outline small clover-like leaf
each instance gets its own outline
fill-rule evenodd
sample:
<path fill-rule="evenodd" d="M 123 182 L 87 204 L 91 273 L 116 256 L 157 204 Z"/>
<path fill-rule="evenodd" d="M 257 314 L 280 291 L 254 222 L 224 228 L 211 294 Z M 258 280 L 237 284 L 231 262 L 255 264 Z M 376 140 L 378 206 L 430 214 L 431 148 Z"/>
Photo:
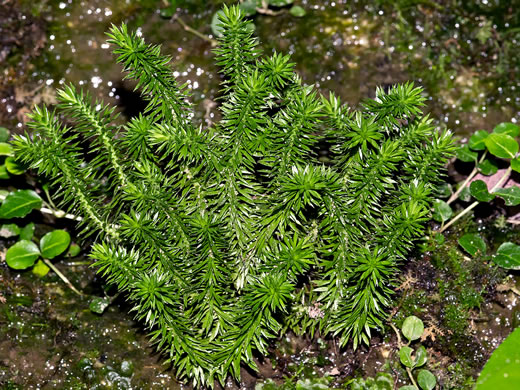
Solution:
<path fill-rule="evenodd" d="M 427 361 L 427 354 L 426 350 L 424 346 L 420 345 L 417 349 L 415 356 L 414 367 L 420 367 L 424 365 Z"/>
<path fill-rule="evenodd" d="M 10 193 L 4 200 L 0 208 L 0 218 L 7 219 L 18 217 L 23 217 L 30 213 L 34 209 L 39 209 L 42 204 L 42 199 L 37 193 L 32 190 L 17 190 L 17 191 Z"/>
<path fill-rule="evenodd" d="M 496 126 L 493 130 L 493 133 L 500 134 L 506 134 L 514 138 L 520 135 L 520 127 L 517 125 L 513 123 L 509 123 L 505 122 L 506 123 L 501 123 Z"/>
<path fill-rule="evenodd" d="M 33 237 L 35 228 L 35 224 L 31 222 L 25 226 L 20 230 L 20 239 L 27 240 L 31 240 Z"/>
<path fill-rule="evenodd" d="M 35 262 L 41 254 L 37 246 L 33 242 L 25 240 L 21 240 L 8 249 L 6 253 L 6 262 L 10 268 L 19 270 L 28 268 L 34 265 Z"/>
<path fill-rule="evenodd" d="M 520 158 L 515 158 L 511 160 L 511 169 L 517 172 L 520 172 Z"/>
<path fill-rule="evenodd" d="M 496 189 L 493 193 L 504 199 L 506 205 L 509 206 L 515 206 L 520 204 L 520 188 L 517 186 L 512 186 L 512 187 Z"/>
<path fill-rule="evenodd" d="M 420 370 L 418 374 L 417 381 L 422 390 L 432 390 L 435 388 L 436 384 L 436 378 L 430 371 L 426 370 L 422 369 L 424 370 Z"/>
<path fill-rule="evenodd" d="M 484 175 L 489 176 L 495 174 L 498 170 L 498 166 L 495 160 L 493 159 L 486 159 L 482 161 L 482 162 L 478 164 L 478 168 L 480 172 Z"/>
<path fill-rule="evenodd" d="M 33 273 L 38 276 L 41 277 L 45 276 L 48 273 L 50 269 L 42 260 L 38 260 L 34 266 L 32 270 Z"/>
<path fill-rule="evenodd" d="M 473 197 L 479 201 L 483 202 L 487 202 L 493 199 L 494 199 L 495 195 L 491 193 L 489 193 L 488 188 L 485 182 L 481 180 L 474 180 L 470 185 L 470 192 Z"/>
<path fill-rule="evenodd" d="M 306 13 L 305 9 L 300 6 L 296 5 L 295 5 L 289 10 L 290 14 L 296 17 L 302 17 L 306 15 Z"/>
<path fill-rule="evenodd" d="M 520 246 L 517 245 L 511 242 L 505 242 L 499 247 L 496 253 L 493 257 L 493 262 L 494 262 L 501 267 L 506 269 L 519 270 L 520 268 Z"/>
<path fill-rule="evenodd" d="M 474 233 L 468 233 L 461 237 L 458 241 L 459 245 L 471 255 L 475 256 L 480 253 L 480 254 L 484 254 L 486 250 L 486 244 L 482 238 L 478 234 Z"/>
<path fill-rule="evenodd" d="M 439 222 L 444 222 L 451 218 L 453 214 L 453 212 L 451 208 L 447 202 L 437 199 L 433 202 L 433 219 Z"/>
<path fill-rule="evenodd" d="M 486 146 L 485 145 L 485 140 L 488 136 L 489 134 L 487 131 L 483 130 L 478 130 L 471 136 L 468 142 L 469 149 L 470 148 L 474 150 L 485 150 Z"/>
<path fill-rule="evenodd" d="M 40 246 L 42 255 L 44 258 L 51 259 L 63 253 L 68 247 L 70 243 L 71 239 L 69 233 L 63 230 L 55 230 L 44 235 L 40 241 Z"/>
<path fill-rule="evenodd" d="M 460 147 L 456 150 L 456 155 L 458 159 L 464 162 L 476 162 L 478 156 L 477 152 L 470 150 L 468 145 L 464 145 Z"/>
<path fill-rule="evenodd" d="M 510 159 L 514 158 L 518 152 L 519 148 L 518 142 L 512 137 L 504 133 L 503 134 L 491 133 L 485 140 L 486 146 L 490 153 L 497 157 L 501 158 Z"/>
<path fill-rule="evenodd" d="M 412 357 L 413 349 L 407 346 L 403 346 L 399 351 L 400 360 L 402 364 L 406 367 L 413 368 L 414 366 L 414 361 Z"/>
<path fill-rule="evenodd" d="M 98 297 L 94 297 L 90 302 L 89 307 L 91 311 L 98 314 L 102 314 L 110 304 L 110 300 L 107 298 Z"/>
<path fill-rule="evenodd" d="M 402 332 L 405 337 L 410 341 L 416 340 L 416 339 L 420 338 L 424 330 L 424 325 L 422 320 L 415 316 L 408 316 L 404 321 L 402 327 Z"/>

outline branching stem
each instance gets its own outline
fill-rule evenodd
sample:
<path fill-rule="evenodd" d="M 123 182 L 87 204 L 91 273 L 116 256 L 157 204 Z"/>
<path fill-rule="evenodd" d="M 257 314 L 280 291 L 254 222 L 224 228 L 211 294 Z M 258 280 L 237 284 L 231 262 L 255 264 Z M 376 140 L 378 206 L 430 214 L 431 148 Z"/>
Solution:
<path fill-rule="evenodd" d="M 443 232 L 474 208 L 481 202 L 477 201 L 476 201 L 473 203 L 456 216 L 448 223 L 442 227 L 439 231 L 441 233 Z M 512 172 L 512 168 L 510 167 L 509 167 L 501 178 L 489 192 L 491 193 L 504 183 Z"/>
<path fill-rule="evenodd" d="M 85 295 L 84 294 L 75 288 L 73 285 L 65 275 L 49 260 L 45 258 L 43 258 L 43 262 L 57 274 L 62 280 L 72 291 L 81 296 Z"/>
<path fill-rule="evenodd" d="M 482 163 L 487 155 L 487 151 L 485 151 L 482 156 L 481 158 L 475 166 L 471 173 L 468 176 L 463 183 L 457 190 L 449 199 L 447 202 L 449 204 L 456 200 L 461 192 L 476 175 L 478 172 L 478 164 Z"/>
<path fill-rule="evenodd" d="M 400 349 L 404 346 L 405 346 L 402 342 L 399 331 L 393 324 L 394 323 L 389 322 L 390 327 L 393 329 L 397 337 L 397 342 L 399 350 Z M 412 374 L 412 372 L 410 368 L 408 367 L 406 367 L 406 371 L 412 383 L 417 389 L 419 388 Z"/>

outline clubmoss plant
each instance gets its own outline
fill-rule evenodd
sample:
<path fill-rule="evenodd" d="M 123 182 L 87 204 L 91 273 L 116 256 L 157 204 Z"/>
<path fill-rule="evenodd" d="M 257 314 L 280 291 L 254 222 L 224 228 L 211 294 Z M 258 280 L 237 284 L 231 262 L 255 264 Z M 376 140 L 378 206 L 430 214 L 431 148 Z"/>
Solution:
<path fill-rule="evenodd" d="M 377 90 L 375 99 L 366 101 L 360 111 L 351 111 L 333 94 L 322 98 L 312 86 L 303 85 L 288 57 L 277 53 L 263 58 L 256 41 L 237 7 L 224 7 L 221 23 L 223 30 L 215 54 L 225 79 L 220 100 L 221 121 L 209 129 L 194 125 L 186 88 L 178 84 L 159 46 L 149 45 L 125 26 L 112 27 L 108 35 L 128 79 L 134 79 L 148 105 L 145 112 L 118 129 L 113 123 L 114 108 L 95 101 L 71 85 L 58 92 L 59 109 L 69 117 L 71 126 L 62 125 L 56 112 L 37 106 L 30 116 L 33 134 L 15 138 L 16 156 L 53 180 L 67 209 L 82 216 L 83 234 L 96 236 L 91 255 L 99 272 L 126 294 L 137 318 L 146 324 L 157 347 L 167 355 L 181 377 L 190 378 L 195 384 L 212 385 L 216 379 L 223 382 L 230 374 L 238 380 L 242 363 L 256 370 L 253 351 L 266 355 L 269 341 L 288 328 L 313 334 L 315 330 L 338 337 L 342 345 L 368 343 L 373 329 L 380 329 L 389 306 L 400 262 L 406 259 L 415 239 L 423 235 L 423 225 L 428 219 L 432 194 L 453 147 L 450 132 L 436 132 L 429 118 L 421 113 L 424 99 L 420 89 L 408 84 Z M 331 164 L 318 161 L 318 144 L 330 144 Z"/>

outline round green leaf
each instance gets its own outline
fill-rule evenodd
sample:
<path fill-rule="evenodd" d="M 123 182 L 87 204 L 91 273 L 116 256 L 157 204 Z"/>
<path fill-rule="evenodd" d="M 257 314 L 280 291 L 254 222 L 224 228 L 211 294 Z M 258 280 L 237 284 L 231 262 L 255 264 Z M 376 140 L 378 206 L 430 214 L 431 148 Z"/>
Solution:
<path fill-rule="evenodd" d="M 16 161 L 14 157 L 7 157 L 5 161 L 5 165 L 8 172 L 14 175 L 20 175 L 26 172 L 26 167 L 22 164 L 17 161 Z"/>
<path fill-rule="evenodd" d="M 6 261 L 9 267 L 16 269 L 25 269 L 33 265 L 40 255 L 39 249 L 33 242 L 25 240 L 21 240 L 8 249 L 6 253 Z"/>
<path fill-rule="evenodd" d="M 476 384 L 475 390 L 488 390 L 517 389 L 520 382 L 520 326 L 512 332 L 493 353 L 481 372 Z"/>
<path fill-rule="evenodd" d="M 0 127 L 0 142 L 7 142 L 10 136 L 10 133 L 8 129 L 4 127 Z"/>
<path fill-rule="evenodd" d="M 430 371 L 422 369 L 424 370 L 420 370 L 418 374 L 417 381 L 422 390 L 432 390 L 435 388 L 436 384 L 436 378 Z"/>
<path fill-rule="evenodd" d="M 417 390 L 417 388 L 415 386 L 411 385 L 406 385 L 401 387 L 400 386 L 399 390 Z"/>
<path fill-rule="evenodd" d="M 517 186 L 511 186 L 513 187 L 495 189 L 494 194 L 496 194 L 503 199 L 504 199 L 506 205 L 509 206 L 515 206 L 519 204 L 520 204 L 520 188 Z"/>
<path fill-rule="evenodd" d="M 412 358 L 413 349 L 407 346 L 403 346 L 399 351 L 400 360 L 402 364 L 406 367 L 413 368 L 414 366 L 414 361 Z"/>
<path fill-rule="evenodd" d="M 483 202 L 487 202 L 493 199 L 494 199 L 495 195 L 490 193 L 489 192 L 487 186 L 485 182 L 481 180 L 476 180 L 471 183 L 469 189 L 470 187 L 470 192 L 473 197 L 479 201 Z"/>
<path fill-rule="evenodd" d="M 296 5 L 290 9 L 291 16 L 292 15 L 296 17 L 302 17 L 306 15 L 306 13 L 305 9 L 300 6 Z"/>
<path fill-rule="evenodd" d="M 0 142 L 0 156 L 13 156 L 14 154 L 12 147 L 10 144 L 4 142 Z"/>
<path fill-rule="evenodd" d="M 81 248 L 78 244 L 74 243 L 72 243 L 69 248 L 67 255 L 71 257 L 76 257 L 81 252 Z"/>
<path fill-rule="evenodd" d="M 468 143 L 469 147 L 470 148 L 474 150 L 485 150 L 486 146 L 485 145 L 485 140 L 488 136 L 489 134 L 487 131 L 483 130 L 478 130 L 471 136 Z"/>
<path fill-rule="evenodd" d="M 34 223 L 30 223 L 21 229 L 20 234 L 20 239 L 29 240 L 31 240 L 34 234 L 35 226 L 35 224 Z"/>
<path fill-rule="evenodd" d="M 7 238 L 14 237 L 19 235 L 21 230 L 19 226 L 15 224 L 3 224 L 0 228 L 0 237 Z"/>
<path fill-rule="evenodd" d="M 422 346 L 419 346 L 415 354 L 415 358 L 414 367 L 420 367 L 424 365 L 427 361 L 427 353 L 425 347 L 421 345 Z"/>
<path fill-rule="evenodd" d="M 453 214 L 453 212 L 450 206 L 445 202 L 441 200 L 437 199 L 435 199 L 433 203 L 433 219 L 439 222 L 444 222 L 448 220 Z"/>
<path fill-rule="evenodd" d="M 520 158 L 515 158 L 511 160 L 511 166 L 512 170 L 517 171 L 515 172 L 520 172 Z"/>
<path fill-rule="evenodd" d="M 4 200 L 0 208 L 0 218 L 7 219 L 18 217 L 23 217 L 30 213 L 34 209 L 40 208 L 42 204 L 42 200 L 38 194 L 32 190 L 17 190 L 17 191 L 10 193 Z"/>
<path fill-rule="evenodd" d="M 468 233 L 461 237 L 458 241 L 459 245 L 471 255 L 475 257 L 478 253 L 483 254 L 486 252 L 486 244 L 482 238 L 478 234 L 472 233 Z"/>
<path fill-rule="evenodd" d="M 465 202 L 467 202 L 471 201 L 471 195 L 470 190 L 468 186 L 466 186 L 460 191 L 459 195 L 459 199 L 460 199 Z"/>
<path fill-rule="evenodd" d="M 471 150 L 470 150 L 468 145 L 463 145 L 456 150 L 456 155 L 458 159 L 464 162 L 474 162 L 476 161 L 478 157 L 478 153 Z"/>
<path fill-rule="evenodd" d="M 444 183 L 436 187 L 435 193 L 436 195 L 437 196 L 441 198 L 448 198 L 452 193 L 452 189 L 451 185 L 447 183 Z"/>
<path fill-rule="evenodd" d="M 490 153 L 497 157 L 502 158 L 511 159 L 515 157 L 519 150 L 519 146 L 516 140 L 507 134 L 503 134 L 491 133 L 485 140 L 486 147 L 487 147 Z"/>
<path fill-rule="evenodd" d="M 43 236 L 40 242 L 41 253 L 44 258 L 51 259 L 63 253 L 68 247 L 70 243 L 71 239 L 69 233 L 63 230 L 55 230 L 48 233 Z"/>
<path fill-rule="evenodd" d="M 496 253 L 493 257 L 493 261 L 502 268 L 516 270 L 520 270 L 520 246 L 517 245 L 511 242 L 506 242 L 501 245 L 498 249 Z"/>
<path fill-rule="evenodd" d="M 490 159 L 486 159 L 477 165 L 480 172 L 481 173 L 487 176 L 495 174 L 498 170 L 498 166 L 496 162 L 496 161 Z"/>
<path fill-rule="evenodd" d="M 412 341 L 420 338 L 424 330 L 424 325 L 422 321 L 418 317 L 414 316 L 408 316 L 404 321 L 402 327 L 402 333 L 408 340 Z"/>
<path fill-rule="evenodd" d="M 42 260 L 38 260 L 32 270 L 33 273 L 38 276 L 41 277 L 45 276 L 49 271 L 50 269 Z"/>
<path fill-rule="evenodd" d="M 211 29 L 213 33 L 216 37 L 220 37 L 222 36 L 223 28 L 219 19 L 225 15 L 223 11 L 219 10 L 220 11 L 215 12 L 212 18 L 211 25 Z"/>
<path fill-rule="evenodd" d="M 105 310 L 110 304 L 110 300 L 106 298 L 96 297 L 94 297 L 90 302 L 89 307 L 91 311 L 98 314 L 102 314 Z"/>
<path fill-rule="evenodd" d="M 502 134 L 506 134 L 514 138 L 520 135 L 520 128 L 518 125 L 511 123 L 501 123 L 493 129 L 493 133 Z"/>

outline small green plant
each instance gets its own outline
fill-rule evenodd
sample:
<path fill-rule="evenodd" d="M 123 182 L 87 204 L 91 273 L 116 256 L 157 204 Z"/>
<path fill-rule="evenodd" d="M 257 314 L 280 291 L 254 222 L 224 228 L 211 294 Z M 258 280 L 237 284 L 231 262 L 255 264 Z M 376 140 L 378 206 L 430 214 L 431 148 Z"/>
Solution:
<path fill-rule="evenodd" d="M 347 382 L 347 389 L 352 390 L 394 390 L 394 381 L 391 375 L 387 373 L 379 372 L 375 377 L 361 378 L 355 378 Z"/>
<path fill-rule="evenodd" d="M 18 241 L 6 251 L 5 260 L 8 266 L 13 269 L 22 270 L 32 268 L 32 272 L 41 277 L 47 274 L 51 268 L 76 294 L 81 294 L 70 282 L 54 265 L 50 260 L 64 253 L 70 247 L 70 234 L 63 230 L 55 230 L 44 235 L 40 240 L 39 247 L 33 242 L 35 226 L 33 222 L 26 223 L 22 228 L 17 220 L 28 216 L 34 210 L 41 210 L 54 215 L 66 214 L 58 210 L 45 201 L 32 189 L 22 189 L 24 190 L 1 191 L 0 220 L 9 220 L 10 223 L 5 223 L 0 226 L 0 237 L 9 239 L 17 237 Z M 23 175 L 26 171 L 26 167 L 15 159 L 12 145 L 8 142 L 10 135 L 9 130 L 0 127 L 0 179 L 7 180 L 14 176 Z M 71 251 L 76 251 L 76 245 L 70 248 Z"/>
<path fill-rule="evenodd" d="M 474 168 L 466 179 L 446 202 L 438 199 L 434 203 L 434 218 L 443 224 L 439 232 L 444 231 L 482 202 L 490 202 L 496 197 L 502 198 L 507 206 L 515 206 L 520 204 L 520 187 L 513 185 L 506 188 L 501 187 L 508 179 L 513 171 L 520 172 L 519 144 L 516 139 L 520 134 L 520 127 L 512 123 L 501 123 L 494 128 L 492 133 L 482 130 L 475 132 L 469 139 L 468 143 L 458 147 L 456 154 L 458 159 L 464 162 L 476 164 Z M 450 204 L 459 198 L 466 201 L 472 197 L 476 200 L 452 218 L 453 213 Z M 475 180 L 476 175 L 480 173 L 485 176 L 500 175 L 490 190 L 484 180 Z M 507 168 L 498 173 L 500 164 L 507 164 Z"/>
<path fill-rule="evenodd" d="M 373 331 L 382 328 L 400 264 L 423 232 L 440 174 L 453 149 L 450 132 L 437 132 L 421 110 L 424 100 L 421 89 L 409 84 L 394 86 L 387 91 L 378 88 L 375 100 L 367 100 L 360 111 L 349 110 L 334 94 L 321 98 L 312 87 L 303 85 L 289 57 L 277 53 L 261 58 L 257 42 L 238 7 L 224 8 L 220 21 L 222 32 L 215 54 L 225 79 L 222 85 L 221 122 L 206 130 L 194 124 L 186 90 L 178 84 L 158 46 L 148 45 L 140 36 L 128 32 L 126 26 L 112 27 L 108 35 L 128 78 L 134 79 L 149 107 L 119 130 L 113 123 L 114 108 L 100 102 L 92 103 L 89 96 L 70 85 L 58 92 L 59 108 L 71 118 L 71 127 L 62 125 L 56 112 L 37 106 L 30 116 L 34 134 L 15 138 L 16 157 L 52 180 L 65 208 L 80 216 L 83 235 L 96 238 L 91 255 L 99 272 L 129 298 L 137 318 L 149 326 L 152 340 L 176 367 L 178 376 L 191 378 L 196 384 L 224 383 L 229 374 L 239 379 L 241 363 L 255 369 L 254 350 L 266 355 L 269 341 L 288 328 L 300 333 L 320 331 L 338 337 L 341 345 L 368 343 Z M 317 159 L 320 144 L 329 144 L 332 163 L 325 165 Z"/>
<path fill-rule="evenodd" d="M 422 335 L 424 331 L 424 324 L 417 316 L 409 316 L 404 321 L 401 328 L 402 335 L 409 341 L 404 345 L 398 329 L 391 325 L 395 332 L 398 338 L 399 356 L 401 363 L 405 368 L 412 384 L 400 387 L 400 390 L 433 390 L 436 385 L 436 377 L 428 370 L 424 369 L 416 370 L 426 364 L 428 359 L 426 349 L 421 345 L 415 350 L 409 346 L 413 341 L 418 340 Z M 416 378 L 413 376 L 416 372 Z"/>
<path fill-rule="evenodd" d="M 504 269 L 515 270 L 520 270 L 520 246 L 512 242 L 504 242 L 499 247 L 496 252 L 492 257 L 493 262 Z M 458 241 L 459 245 L 467 252 L 474 257 L 478 255 L 485 255 L 487 247 L 486 243 L 480 235 L 476 233 L 469 233 L 462 236 Z"/>

